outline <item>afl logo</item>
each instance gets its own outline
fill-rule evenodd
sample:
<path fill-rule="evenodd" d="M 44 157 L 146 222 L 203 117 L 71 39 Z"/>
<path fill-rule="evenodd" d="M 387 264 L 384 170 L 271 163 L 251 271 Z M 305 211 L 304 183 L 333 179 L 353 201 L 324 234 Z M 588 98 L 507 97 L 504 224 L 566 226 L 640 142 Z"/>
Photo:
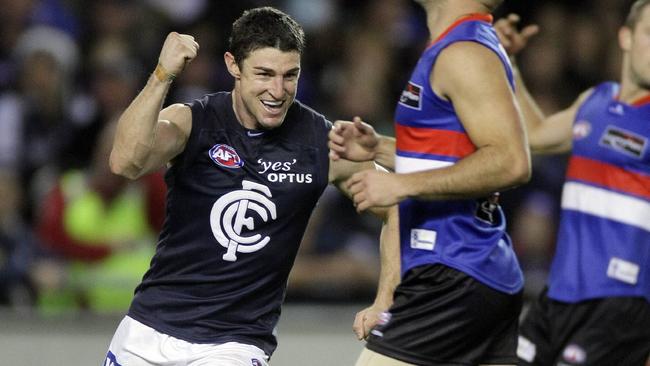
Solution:
<path fill-rule="evenodd" d="M 250 253 L 260 250 L 269 243 L 271 237 L 258 234 L 243 236 L 244 227 L 249 232 L 255 230 L 255 217 L 265 222 L 277 219 L 276 206 L 270 199 L 272 195 L 267 186 L 253 182 L 244 180 L 242 184 L 242 190 L 232 191 L 220 197 L 213 205 L 210 216 L 210 224 L 214 236 L 221 246 L 225 247 L 227 251 L 222 258 L 227 261 L 233 262 L 237 260 L 236 252 Z M 247 216 L 250 211 L 254 212 L 255 216 Z"/>
<path fill-rule="evenodd" d="M 214 162 L 220 166 L 232 169 L 241 168 L 244 164 L 243 160 L 238 155 L 234 148 L 224 144 L 218 144 L 209 149 L 209 156 Z"/>
<path fill-rule="evenodd" d="M 591 125 L 588 121 L 584 120 L 579 120 L 581 121 L 576 122 L 573 128 L 573 136 L 575 140 L 580 140 L 586 137 L 590 134 L 591 130 Z"/>

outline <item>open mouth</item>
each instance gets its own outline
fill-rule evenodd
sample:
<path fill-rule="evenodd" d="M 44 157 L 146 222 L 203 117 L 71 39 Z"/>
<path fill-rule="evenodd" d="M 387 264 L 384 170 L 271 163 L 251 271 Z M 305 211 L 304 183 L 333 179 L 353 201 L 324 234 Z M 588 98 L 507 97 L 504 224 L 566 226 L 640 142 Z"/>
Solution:
<path fill-rule="evenodd" d="M 280 113 L 285 102 L 283 101 L 269 101 L 261 100 L 261 102 L 264 107 L 269 113 L 276 114 Z"/>

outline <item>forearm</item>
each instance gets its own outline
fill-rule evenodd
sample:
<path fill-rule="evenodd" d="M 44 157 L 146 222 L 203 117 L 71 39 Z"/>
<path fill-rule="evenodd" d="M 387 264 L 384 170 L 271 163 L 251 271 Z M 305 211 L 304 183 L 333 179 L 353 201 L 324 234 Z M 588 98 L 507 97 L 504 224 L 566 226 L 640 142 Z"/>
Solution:
<path fill-rule="evenodd" d="M 546 117 L 532 96 L 527 88 L 520 71 L 513 60 L 512 62 L 515 79 L 515 93 L 522 115 L 524 124 L 528 133 L 529 145 L 532 150 L 537 150 L 539 144 L 536 140 L 537 131 L 539 130 Z"/>
<path fill-rule="evenodd" d="M 383 225 L 380 240 L 380 254 L 381 266 L 377 292 L 374 305 L 382 308 L 387 309 L 392 305 L 394 291 L 400 280 L 400 267 L 399 228 L 398 213 L 397 206 L 393 206 L 389 210 L 387 217 Z"/>
<path fill-rule="evenodd" d="M 170 82 L 162 80 L 152 74 L 149 78 L 144 88 L 121 115 L 118 122 L 110 160 L 111 169 L 115 173 L 131 178 L 135 178 L 139 176 L 154 145 L 156 129 L 159 114 L 170 86 Z"/>
<path fill-rule="evenodd" d="M 395 170 L 395 138 L 383 135 L 379 137 L 379 142 L 377 145 L 375 152 L 375 157 L 374 161 L 378 164 L 387 169 L 393 171 Z"/>
<path fill-rule="evenodd" d="M 430 200 L 459 199 L 484 197 L 495 192 L 505 190 L 526 183 L 530 177 L 530 158 L 527 149 L 523 146 L 523 142 L 513 142 L 506 146 L 487 146 L 483 147 L 449 167 L 401 175 L 404 198 L 412 198 Z M 510 145 L 518 145 L 518 148 Z"/>

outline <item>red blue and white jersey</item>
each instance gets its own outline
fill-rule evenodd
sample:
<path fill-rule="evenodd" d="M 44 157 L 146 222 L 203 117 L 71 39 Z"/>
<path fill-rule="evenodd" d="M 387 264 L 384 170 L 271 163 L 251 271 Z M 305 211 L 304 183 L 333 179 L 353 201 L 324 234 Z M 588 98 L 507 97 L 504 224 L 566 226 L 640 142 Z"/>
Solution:
<path fill-rule="evenodd" d="M 644 297 L 650 300 L 650 97 L 631 105 L 618 101 L 619 85 L 615 83 L 603 83 L 597 87 L 579 109 L 574 122 L 573 151 L 570 159 L 563 190 L 561 219 L 556 252 L 550 275 L 548 296 L 553 299 L 566 302 L 576 302 L 588 299 L 619 296 Z"/>
<path fill-rule="evenodd" d="M 501 209 L 494 199 L 475 200 L 471 199 L 438 201 L 407 199 L 400 204 L 400 226 L 402 266 L 402 274 L 419 265 L 440 263 L 461 271 L 497 290 L 508 293 L 517 293 L 523 286 L 523 277 L 509 238 L 505 231 L 505 219 Z M 436 60 L 441 51 L 454 42 L 469 41 L 478 43 L 495 52 L 502 62 L 511 86 L 514 85 L 510 63 L 491 24 L 491 15 L 472 15 L 456 22 L 423 53 L 398 103 L 395 115 L 396 143 L 396 173 L 408 173 L 451 166 L 477 149 L 467 134 L 450 101 L 445 100 L 434 93 L 430 85 L 430 74 Z"/>

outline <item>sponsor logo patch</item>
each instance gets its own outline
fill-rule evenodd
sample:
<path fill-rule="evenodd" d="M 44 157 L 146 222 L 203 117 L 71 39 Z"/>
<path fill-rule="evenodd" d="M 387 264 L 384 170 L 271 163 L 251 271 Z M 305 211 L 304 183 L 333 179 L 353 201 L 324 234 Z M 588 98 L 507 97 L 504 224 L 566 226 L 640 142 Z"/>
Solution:
<path fill-rule="evenodd" d="M 422 87 L 409 81 L 406 87 L 403 91 L 399 99 L 399 103 L 407 107 L 418 110 L 421 110 L 421 95 Z"/>
<path fill-rule="evenodd" d="M 218 144 L 209 149 L 209 155 L 212 160 L 218 165 L 224 167 L 232 169 L 241 168 L 244 164 L 244 162 L 239 156 L 235 149 L 228 145 L 224 144 Z"/>
<path fill-rule="evenodd" d="M 410 244 L 412 248 L 424 250 L 433 251 L 435 247 L 437 232 L 432 230 L 418 229 L 411 229 L 411 242 Z"/>
<path fill-rule="evenodd" d="M 311 173 L 296 173 L 292 171 L 298 161 L 295 158 L 290 161 L 270 161 L 262 159 L 258 159 L 257 163 L 260 165 L 260 169 L 258 173 L 265 175 L 268 181 L 274 183 L 290 183 L 309 184 L 313 182 L 313 178 Z"/>
<path fill-rule="evenodd" d="M 647 139 L 639 135 L 614 126 L 608 126 L 600 141 L 600 145 L 616 151 L 633 157 L 639 159 L 642 157 L 647 146 Z"/>
<path fill-rule="evenodd" d="M 526 338 L 522 336 L 518 336 L 518 344 L 516 353 L 518 357 L 529 363 L 535 361 L 536 351 L 536 345 Z"/>
<path fill-rule="evenodd" d="M 624 260 L 616 257 L 612 257 L 608 265 L 607 274 L 608 277 L 614 279 L 633 285 L 637 285 L 638 277 L 640 270 L 640 266 L 635 263 Z"/>

